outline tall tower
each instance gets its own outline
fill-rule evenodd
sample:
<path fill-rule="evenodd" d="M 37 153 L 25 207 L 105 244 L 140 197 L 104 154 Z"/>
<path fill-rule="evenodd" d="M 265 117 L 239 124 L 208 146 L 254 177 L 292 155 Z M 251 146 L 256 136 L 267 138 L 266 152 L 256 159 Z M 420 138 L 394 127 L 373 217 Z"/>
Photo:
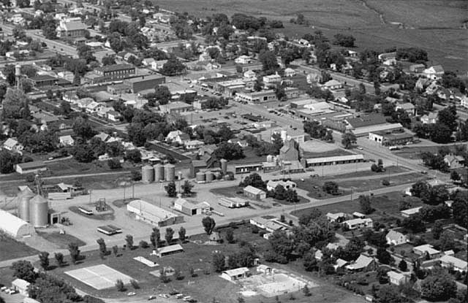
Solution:
<path fill-rule="evenodd" d="M 18 89 L 20 89 L 21 71 L 21 67 L 20 65 L 16 65 L 15 68 L 16 87 Z"/>

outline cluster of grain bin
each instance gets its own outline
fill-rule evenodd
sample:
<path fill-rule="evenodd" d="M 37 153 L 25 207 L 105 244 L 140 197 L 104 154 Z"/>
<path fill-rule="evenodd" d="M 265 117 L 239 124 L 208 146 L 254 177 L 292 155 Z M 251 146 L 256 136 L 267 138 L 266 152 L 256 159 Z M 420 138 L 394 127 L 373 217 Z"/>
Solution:
<path fill-rule="evenodd" d="M 17 195 L 18 201 L 18 216 L 25 221 L 30 223 L 35 227 L 44 227 L 48 225 L 49 208 L 47 199 L 46 199 L 40 195 L 36 195 L 28 188 L 26 188 Z"/>
<path fill-rule="evenodd" d="M 274 163 L 278 163 L 278 156 L 268 155 L 267 155 L 266 159 L 267 161 L 265 162 Z"/>
<path fill-rule="evenodd" d="M 167 181 L 171 182 L 175 180 L 175 167 L 173 164 L 169 164 L 163 165 L 159 163 L 153 166 L 147 165 L 142 167 L 142 181 L 145 183 L 149 183 Z"/>

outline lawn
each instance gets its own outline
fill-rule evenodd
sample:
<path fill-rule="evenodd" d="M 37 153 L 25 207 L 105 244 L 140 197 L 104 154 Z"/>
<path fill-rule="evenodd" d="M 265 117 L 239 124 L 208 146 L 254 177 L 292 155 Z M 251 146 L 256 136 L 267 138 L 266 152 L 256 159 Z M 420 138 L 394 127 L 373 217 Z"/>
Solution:
<path fill-rule="evenodd" d="M 337 180 L 337 178 L 342 179 L 351 178 L 364 177 L 368 176 L 370 177 L 379 176 L 383 176 L 383 173 L 374 172 L 369 169 L 368 171 L 360 171 L 351 173 L 341 174 L 329 177 L 325 177 L 325 179 L 329 179 L 332 181 Z M 410 171 L 406 168 L 401 166 L 389 166 L 384 168 L 386 169 L 385 173 L 388 174 L 393 174 L 405 172 Z"/>
<path fill-rule="evenodd" d="M 249 203 L 263 209 L 267 208 L 271 208 L 265 205 L 265 203 L 260 204 L 254 202 L 261 202 L 257 200 L 253 200 L 248 197 L 244 197 L 243 194 L 242 187 L 227 187 L 223 188 L 218 188 L 212 189 L 209 191 L 216 195 L 219 195 L 231 198 L 239 197 L 240 196 L 247 200 L 248 200 L 252 203 Z M 299 201 L 294 203 L 293 202 L 289 202 L 285 200 L 280 200 L 272 198 L 267 198 L 260 201 L 262 202 L 272 202 L 273 207 L 274 206 L 287 205 L 291 205 L 305 203 L 309 202 L 309 200 L 299 195 L 298 196 Z"/>
<path fill-rule="evenodd" d="M 296 183 L 298 188 L 304 190 L 308 192 L 307 196 L 314 199 L 326 199 L 334 197 L 341 195 L 345 195 L 350 193 L 350 191 L 342 189 L 340 184 L 338 182 L 339 188 L 339 195 L 333 195 L 323 191 L 322 187 L 326 181 L 331 181 L 318 177 L 314 178 L 310 178 L 303 180 L 305 181 L 299 180 L 291 180 Z"/>
<path fill-rule="evenodd" d="M 409 201 L 413 207 L 418 207 L 424 205 L 419 198 L 405 196 L 399 192 L 392 192 L 382 195 L 374 195 L 371 200 L 372 206 L 376 211 L 369 217 L 378 217 L 382 219 L 382 216 L 399 216 L 400 213 L 399 208 L 399 202 L 403 200 Z M 342 212 L 350 214 L 357 211 L 360 212 L 360 206 L 358 197 L 354 197 L 355 199 L 348 201 L 315 207 L 302 210 L 294 211 L 291 214 L 298 217 L 311 211 L 315 208 L 319 209 L 323 214 L 330 213 L 335 213 Z"/>
<path fill-rule="evenodd" d="M 39 233 L 37 234 L 46 240 L 57 245 L 58 246 L 63 249 L 68 248 L 69 243 L 75 243 L 79 246 L 83 246 L 87 244 L 86 243 L 79 239 L 71 235 L 67 234 L 61 234 L 58 232 L 37 232 Z"/>
<path fill-rule="evenodd" d="M 389 176 L 384 173 L 381 173 L 379 179 L 377 176 L 372 178 L 366 179 L 337 181 L 338 185 L 342 188 L 355 191 L 369 191 L 380 188 L 387 187 L 381 183 L 384 179 L 390 182 L 390 186 L 395 186 L 408 183 L 415 182 L 428 179 L 427 176 L 423 175 L 419 173 L 412 173 L 403 175 L 395 176 Z"/>
<path fill-rule="evenodd" d="M 32 248 L 21 242 L 17 241 L 2 233 L 0 233 L 0 261 L 15 259 L 28 256 L 35 255 L 39 253 L 38 251 Z"/>

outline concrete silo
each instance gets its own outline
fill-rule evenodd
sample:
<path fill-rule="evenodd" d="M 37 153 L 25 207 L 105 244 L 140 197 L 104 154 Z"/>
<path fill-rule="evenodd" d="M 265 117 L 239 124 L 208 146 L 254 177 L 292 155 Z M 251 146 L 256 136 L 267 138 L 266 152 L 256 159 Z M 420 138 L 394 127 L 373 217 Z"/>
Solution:
<path fill-rule="evenodd" d="M 197 183 L 200 183 L 205 182 L 205 173 L 200 171 L 196 173 L 196 179 Z"/>
<path fill-rule="evenodd" d="M 172 164 L 166 164 L 164 167 L 165 180 L 169 182 L 171 182 L 175 180 L 175 166 Z"/>
<path fill-rule="evenodd" d="M 28 188 L 26 188 L 17 195 L 18 203 L 18 217 L 27 222 L 31 221 L 30 220 L 30 201 L 35 195 L 33 191 Z"/>
<path fill-rule="evenodd" d="M 145 183 L 150 183 L 154 182 L 155 176 L 154 169 L 152 166 L 148 165 L 142 167 L 142 181 Z"/>
<path fill-rule="evenodd" d="M 213 172 L 209 171 L 207 171 L 206 174 L 206 182 L 209 183 L 213 181 L 214 180 L 214 176 Z"/>
<path fill-rule="evenodd" d="M 227 160 L 225 159 L 221 159 L 220 162 L 221 169 L 224 175 L 225 174 L 227 173 Z"/>
<path fill-rule="evenodd" d="M 48 222 L 48 211 L 49 211 L 47 198 L 46 199 L 40 195 L 36 195 L 35 197 L 30 200 L 30 223 L 35 227 L 43 227 L 47 226 Z"/>
<path fill-rule="evenodd" d="M 159 163 L 152 166 L 154 167 L 155 175 L 155 182 L 165 181 L 163 180 L 165 179 L 164 172 L 164 166 Z"/>

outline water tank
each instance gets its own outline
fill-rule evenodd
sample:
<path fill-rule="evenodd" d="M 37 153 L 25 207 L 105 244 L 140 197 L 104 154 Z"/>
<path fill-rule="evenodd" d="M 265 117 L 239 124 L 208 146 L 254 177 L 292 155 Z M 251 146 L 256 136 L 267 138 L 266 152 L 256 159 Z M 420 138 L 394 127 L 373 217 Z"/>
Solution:
<path fill-rule="evenodd" d="M 159 163 L 155 165 L 154 164 L 155 177 L 155 181 L 157 182 L 164 181 L 164 166 Z"/>
<path fill-rule="evenodd" d="M 147 165 L 142 167 L 142 181 L 145 183 L 150 183 L 154 182 L 154 170 L 152 166 Z"/>
<path fill-rule="evenodd" d="M 267 155 L 267 162 L 273 162 L 274 158 L 275 157 L 271 155 Z"/>
<path fill-rule="evenodd" d="M 199 182 L 205 182 L 205 173 L 200 171 L 201 172 L 197 172 L 196 175 L 196 181 Z"/>
<path fill-rule="evenodd" d="M 287 132 L 286 130 L 282 130 L 281 133 L 281 139 L 284 141 L 282 142 L 286 142 L 287 138 Z"/>
<path fill-rule="evenodd" d="M 36 195 L 28 188 L 26 188 L 18 194 L 17 199 L 18 197 L 18 216 L 25 221 L 28 222 L 30 221 L 30 200 Z"/>
<path fill-rule="evenodd" d="M 164 171 L 165 179 L 166 181 L 171 182 L 175 180 L 175 166 L 171 164 L 166 164 L 164 167 Z"/>
<path fill-rule="evenodd" d="M 206 174 L 206 182 L 208 182 L 208 183 L 213 181 L 214 180 L 214 176 L 213 172 L 209 171 L 207 171 Z"/>
<path fill-rule="evenodd" d="M 37 195 L 31 199 L 30 204 L 30 223 L 35 227 L 42 227 L 47 226 L 48 222 L 48 201 L 43 197 L 39 195 Z"/>
<path fill-rule="evenodd" d="M 220 162 L 221 169 L 224 175 L 225 174 L 227 173 L 227 160 L 225 159 L 221 159 Z"/>
<path fill-rule="evenodd" d="M 15 68 L 15 76 L 21 76 L 21 65 L 16 65 Z"/>

